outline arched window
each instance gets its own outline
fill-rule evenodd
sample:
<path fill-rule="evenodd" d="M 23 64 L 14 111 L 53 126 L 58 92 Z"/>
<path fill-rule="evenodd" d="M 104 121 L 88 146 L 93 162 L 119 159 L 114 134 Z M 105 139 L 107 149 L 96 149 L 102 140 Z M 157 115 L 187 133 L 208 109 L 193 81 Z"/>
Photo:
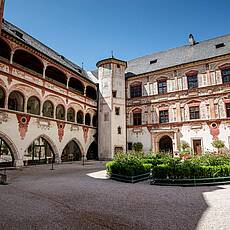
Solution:
<path fill-rule="evenodd" d="M 43 116 L 53 118 L 54 114 L 54 107 L 51 101 L 45 101 L 43 105 L 43 111 L 42 109 Z"/>
<path fill-rule="evenodd" d="M 4 40 L 0 39 L 0 57 L 2 57 L 6 59 L 10 60 L 11 53 L 11 49 L 10 47 Z"/>
<path fill-rule="evenodd" d="M 1 87 L 0 90 L 0 108 L 4 108 L 5 102 L 5 93 L 3 89 Z"/>
<path fill-rule="evenodd" d="M 33 71 L 40 74 L 43 74 L 43 69 L 44 67 L 42 62 L 35 56 L 24 50 L 16 50 L 13 57 L 13 62 Z"/>
<path fill-rule="evenodd" d="M 94 115 L 92 121 L 94 127 L 97 127 L 97 117 L 98 116 Z"/>
<path fill-rule="evenodd" d="M 75 112 L 73 108 L 69 108 L 67 112 L 67 121 L 74 122 L 75 122 Z"/>
<path fill-rule="evenodd" d="M 84 87 L 83 83 L 75 78 L 71 77 L 73 78 L 70 78 L 69 83 L 69 88 L 75 90 L 81 94 L 84 95 Z"/>
<path fill-rule="evenodd" d="M 97 98 L 97 94 L 96 90 L 92 87 L 91 86 L 87 86 L 86 89 L 86 96 L 94 100 L 98 99 Z"/>
<path fill-rule="evenodd" d="M 84 116 L 82 111 L 78 111 L 77 114 L 77 123 L 82 124 L 83 124 Z"/>
<path fill-rule="evenodd" d="M 34 96 L 32 96 L 28 99 L 27 106 L 27 113 L 38 115 L 40 115 L 40 102 L 38 98 Z"/>
<path fill-rule="evenodd" d="M 143 124 L 142 123 L 142 110 L 140 109 L 137 109 L 133 110 L 133 125 L 135 126 Z"/>
<path fill-rule="evenodd" d="M 56 119 L 66 120 L 65 119 L 65 109 L 63 105 L 58 105 L 56 108 Z"/>
<path fill-rule="evenodd" d="M 52 66 L 48 66 L 46 69 L 45 76 L 46 79 L 48 80 L 59 84 L 60 83 L 65 86 L 67 85 L 67 78 L 65 74 L 63 72 L 56 68 Z"/>
<path fill-rule="evenodd" d="M 85 116 L 85 125 L 91 125 L 91 117 L 89 113 L 88 112 Z"/>
<path fill-rule="evenodd" d="M 8 100 L 8 109 L 12 110 L 17 111 L 23 112 L 24 110 L 24 98 L 23 94 L 17 91 L 14 91 L 10 93 Z"/>

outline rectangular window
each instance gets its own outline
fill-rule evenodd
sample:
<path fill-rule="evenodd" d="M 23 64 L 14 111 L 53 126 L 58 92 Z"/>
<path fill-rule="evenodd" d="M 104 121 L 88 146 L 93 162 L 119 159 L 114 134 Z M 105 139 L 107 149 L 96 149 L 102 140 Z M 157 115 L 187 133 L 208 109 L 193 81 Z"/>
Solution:
<path fill-rule="evenodd" d="M 230 103 L 227 103 L 226 106 L 226 115 L 229 119 L 230 117 Z"/>
<path fill-rule="evenodd" d="M 138 85 L 134 85 L 130 86 L 130 97 L 132 98 L 137 97 L 141 97 L 142 95 L 142 85 L 140 84 Z"/>
<path fill-rule="evenodd" d="M 199 119 L 200 117 L 199 106 L 194 106 L 196 107 L 190 107 L 189 109 L 190 119 Z"/>
<path fill-rule="evenodd" d="M 132 142 L 128 142 L 128 150 L 132 150 Z"/>
<path fill-rule="evenodd" d="M 104 114 L 104 121 L 109 121 L 109 113 L 107 112 L 105 113 Z"/>
<path fill-rule="evenodd" d="M 193 75 L 195 76 L 188 76 L 187 79 L 188 85 L 188 89 L 198 88 L 198 79 L 197 75 Z"/>
<path fill-rule="evenodd" d="M 159 94 L 163 94 L 167 93 L 167 81 L 165 80 L 163 81 L 159 81 L 158 84 L 158 92 Z"/>
<path fill-rule="evenodd" d="M 113 90 L 115 91 L 112 91 L 112 94 L 115 99 L 117 95 L 117 91 Z"/>
<path fill-rule="evenodd" d="M 120 107 L 115 107 L 115 113 L 116 115 L 120 115 Z"/>
<path fill-rule="evenodd" d="M 230 67 L 229 69 L 225 69 L 221 71 L 222 77 L 223 84 L 224 83 L 229 83 L 230 81 Z"/>
<path fill-rule="evenodd" d="M 133 116 L 133 125 L 137 126 L 135 125 L 141 125 L 142 123 L 142 118 L 141 113 L 134 113 Z"/>
<path fill-rule="evenodd" d="M 159 111 L 159 122 L 161 123 L 165 123 L 169 122 L 169 117 L 168 110 L 161 110 L 163 111 Z"/>

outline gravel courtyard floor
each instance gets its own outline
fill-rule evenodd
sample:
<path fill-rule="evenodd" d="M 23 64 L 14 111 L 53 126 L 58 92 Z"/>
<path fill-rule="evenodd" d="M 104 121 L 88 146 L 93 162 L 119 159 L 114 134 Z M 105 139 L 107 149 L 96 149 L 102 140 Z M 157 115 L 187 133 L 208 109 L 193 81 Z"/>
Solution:
<path fill-rule="evenodd" d="M 207 230 L 214 229 L 230 229 L 230 186 L 194 187 L 171 187 L 151 186 L 148 181 L 142 182 L 135 184 L 127 184 L 106 179 L 103 172 L 105 166 L 105 162 L 87 162 L 87 165 L 83 166 L 79 163 L 55 165 L 55 170 L 50 171 L 50 165 L 32 166 L 19 170 L 12 170 L 7 172 L 9 185 L 0 185 L 0 230 L 27 229 L 74 229 L 78 230 L 83 229 L 101 230 L 106 229 L 154 229 L 158 230 L 163 229 L 203 229 Z"/>

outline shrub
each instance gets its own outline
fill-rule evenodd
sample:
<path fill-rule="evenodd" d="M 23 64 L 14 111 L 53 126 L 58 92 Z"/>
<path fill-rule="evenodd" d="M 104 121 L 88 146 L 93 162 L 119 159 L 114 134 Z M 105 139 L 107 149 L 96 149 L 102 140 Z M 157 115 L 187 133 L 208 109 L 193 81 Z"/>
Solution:
<path fill-rule="evenodd" d="M 215 139 L 212 143 L 212 146 L 215 148 L 217 148 L 217 153 L 218 151 L 218 154 L 220 149 L 225 147 L 225 145 L 223 141 L 218 139 L 216 141 Z"/>
<path fill-rule="evenodd" d="M 134 143 L 133 146 L 134 151 L 138 152 L 142 151 L 143 147 L 143 144 L 140 142 L 136 142 L 138 143 Z"/>
<path fill-rule="evenodd" d="M 189 147 L 190 149 L 190 147 L 189 143 L 184 140 L 181 140 L 180 145 L 181 150 L 184 151 L 188 149 Z"/>

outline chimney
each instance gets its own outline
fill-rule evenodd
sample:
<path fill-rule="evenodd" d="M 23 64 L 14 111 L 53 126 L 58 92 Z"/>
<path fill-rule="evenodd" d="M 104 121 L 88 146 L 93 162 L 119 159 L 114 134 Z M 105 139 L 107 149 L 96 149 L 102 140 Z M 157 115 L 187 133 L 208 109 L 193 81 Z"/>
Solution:
<path fill-rule="evenodd" d="M 196 44 L 196 42 L 192 34 L 190 34 L 189 37 L 189 45 L 192 46 Z"/>
<path fill-rule="evenodd" d="M 4 7 L 4 0 L 0 0 L 0 33 L 1 35 L 2 23 L 3 19 Z"/>

